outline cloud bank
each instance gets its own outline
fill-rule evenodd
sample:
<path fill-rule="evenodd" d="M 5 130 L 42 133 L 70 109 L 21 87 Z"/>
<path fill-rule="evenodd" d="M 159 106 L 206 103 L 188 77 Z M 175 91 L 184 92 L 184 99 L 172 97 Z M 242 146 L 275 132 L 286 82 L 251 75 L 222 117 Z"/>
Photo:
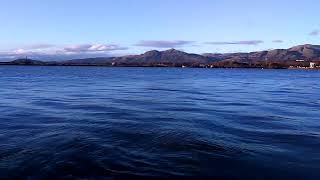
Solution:
<path fill-rule="evenodd" d="M 42 60 L 58 60 L 78 58 L 105 56 L 110 56 L 114 51 L 125 50 L 129 48 L 123 47 L 116 44 L 84 44 L 70 45 L 62 47 L 57 46 L 48 44 L 34 44 L 36 45 L 25 46 L 27 47 L 16 49 L 12 49 L 14 50 L 0 52 L 0 60 L 4 61 L 5 60 L 10 60 L 25 57 L 27 56 L 31 58 Z"/>
<path fill-rule="evenodd" d="M 185 41 L 181 40 L 171 41 L 159 40 L 161 41 L 149 40 L 143 40 L 134 45 L 137 46 L 147 47 L 158 48 L 175 48 L 187 45 L 190 45 L 194 43 L 194 41 Z"/>
<path fill-rule="evenodd" d="M 207 42 L 204 44 L 217 45 L 258 45 L 264 42 L 265 41 L 259 40 L 246 40 L 242 41 L 219 41 L 211 42 Z"/>
<path fill-rule="evenodd" d="M 98 52 L 104 52 L 120 50 L 125 50 L 129 48 L 123 47 L 122 47 L 118 45 L 110 44 L 112 45 L 98 44 L 82 44 L 80 45 L 76 45 L 68 46 L 63 49 L 66 52 L 89 52 L 93 53 Z"/>

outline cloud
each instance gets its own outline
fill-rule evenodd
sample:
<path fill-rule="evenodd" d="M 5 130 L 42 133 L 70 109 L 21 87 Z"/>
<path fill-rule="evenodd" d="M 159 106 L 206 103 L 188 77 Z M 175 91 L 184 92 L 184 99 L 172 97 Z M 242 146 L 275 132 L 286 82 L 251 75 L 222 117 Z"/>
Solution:
<path fill-rule="evenodd" d="M 194 41 L 185 41 L 181 40 L 173 41 L 167 41 L 159 40 L 161 41 L 147 40 L 149 41 L 144 40 L 139 42 L 138 43 L 134 45 L 137 46 L 150 47 L 157 48 L 174 48 L 179 47 L 190 44 L 194 43 Z"/>
<path fill-rule="evenodd" d="M 247 40 L 243 41 L 222 41 L 210 42 L 206 42 L 206 44 L 215 45 L 258 45 L 264 42 L 265 41 L 259 40 Z"/>
<path fill-rule="evenodd" d="M 276 43 L 283 43 L 285 41 L 281 40 L 274 40 L 271 42 Z"/>
<path fill-rule="evenodd" d="M 55 45 L 49 44 L 34 44 L 27 46 L 24 48 L 29 49 L 45 49 L 55 47 Z"/>
<path fill-rule="evenodd" d="M 7 51 L 0 52 L 0 61 L 16 59 L 27 56 L 33 59 L 46 60 L 58 60 L 78 58 L 93 57 L 105 57 L 112 56 L 113 51 L 121 50 L 125 50 L 129 48 L 124 47 L 114 44 L 86 44 L 63 46 L 48 45 L 42 44 L 37 45 L 32 45 L 22 48 L 15 49 Z"/>
<path fill-rule="evenodd" d="M 311 32 L 308 34 L 311 36 L 316 36 L 320 34 L 320 30 L 315 30 Z"/>
<path fill-rule="evenodd" d="M 129 48 L 123 47 L 122 47 L 118 45 L 110 44 L 112 45 L 100 44 L 82 44 L 80 45 L 74 45 L 65 47 L 63 50 L 67 52 L 103 52 L 119 50 L 125 50 Z"/>

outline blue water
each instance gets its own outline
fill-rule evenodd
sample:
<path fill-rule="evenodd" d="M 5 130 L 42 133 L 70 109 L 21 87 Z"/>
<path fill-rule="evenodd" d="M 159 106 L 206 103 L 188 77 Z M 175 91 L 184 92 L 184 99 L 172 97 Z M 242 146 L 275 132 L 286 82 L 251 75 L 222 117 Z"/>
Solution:
<path fill-rule="evenodd" d="M 320 179 L 320 71 L 240 69 L 190 69 L 168 68 L 115 68 L 93 67 L 44 67 L 0 66 L 0 179 L 27 178 L 35 179 L 62 178 L 141 178 L 192 178 L 251 179 Z"/>

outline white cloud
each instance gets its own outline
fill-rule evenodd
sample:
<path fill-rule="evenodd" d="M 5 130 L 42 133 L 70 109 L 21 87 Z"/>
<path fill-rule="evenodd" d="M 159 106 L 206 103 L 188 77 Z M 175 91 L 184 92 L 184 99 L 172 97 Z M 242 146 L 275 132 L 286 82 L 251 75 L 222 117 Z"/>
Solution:
<path fill-rule="evenodd" d="M 86 57 L 103 56 L 109 56 L 114 51 L 121 50 L 125 50 L 129 48 L 124 47 L 114 44 L 88 44 L 70 45 L 62 47 L 46 44 L 39 44 L 37 45 L 33 45 L 8 51 L 0 52 L 0 60 L 3 60 L 19 58 L 26 56 L 28 56 L 31 58 L 35 58 L 43 60 L 42 58 L 49 59 L 63 59 L 63 57 L 68 58 Z"/>
<path fill-rule="evenodd" d="M 81 45 L 76 45 L 68 46 L 62 49 L 67 52 L 104 52 L 120 50 L 125 50 L 129 48 L 122 47 L 118 45 L 110 44 L 111 45 L 101 44 L 79 44 Z"/>
<path fill-rule="evenodd" d="M 13 54 L 20 55 L 26 54 L 32 52 L 25 49 L 17 49 L 13 51 Z"/>

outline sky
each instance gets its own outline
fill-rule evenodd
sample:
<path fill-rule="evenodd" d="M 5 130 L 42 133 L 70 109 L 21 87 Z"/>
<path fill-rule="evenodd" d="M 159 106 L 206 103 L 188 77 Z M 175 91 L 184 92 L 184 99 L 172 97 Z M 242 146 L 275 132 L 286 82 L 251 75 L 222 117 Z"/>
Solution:
<path fill-rule="evenodd" d="M 312 0 L 267 0 L 263 1 L 253 0 L 89 0 L 10 0 L 0 0 L 0 60 L 16 59 L 27 56 L 32 59 L 51 60 L 70 59 L 88 57 L 117 56 L 132 54 L 139 54 L 151 50 L 164 50 L 173 48 L 192 53 L 219 53 L 246 52 L 290 47 L 303 44 L 320 44 L 320 1 Z"/>

